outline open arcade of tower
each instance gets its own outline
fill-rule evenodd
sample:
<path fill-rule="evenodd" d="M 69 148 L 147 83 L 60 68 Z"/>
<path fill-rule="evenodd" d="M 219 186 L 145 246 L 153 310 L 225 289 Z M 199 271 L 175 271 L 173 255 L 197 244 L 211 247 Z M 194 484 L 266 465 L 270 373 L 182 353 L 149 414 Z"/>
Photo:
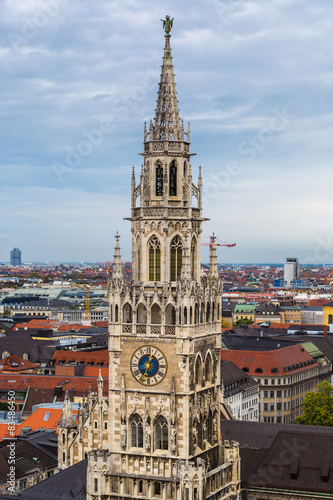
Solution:
<path fill-rule="evenodd" d="M 218 273 L 215 245 L 210 246 L 208 278 L 200 279 L 200 256 L 202 224 L 205 220 L 202 215 L 202 181 L 200 168 L 196 184 L 192 177 L 189 125 L 186 131 L 179 114 L 170 43 L 173 20 L 168 16 L 163 22 L 165 33 L 165 44 L 155 117 L 144 130 L 143 164 L 138 182 L 133 168 L 131 187 L 131 218 L 133 275 L 130 286 L 123 278 L 119 239 L 117 234 L 113 270 L 109 285 L 109 398 L 103 398 L 103 379 L 99 377 L 97 395 L 90 393 L 79 412 L 77 428 L 72 420 L 69 398 L 65 402 L 62 420 L 59 424 L 59 468 L 65 468 L 88 456 L 87 499 L 176 499 L 193 500 L 216 499 L 238 499 L 240 494 L 240 464 L 238 443 L 221 443 L 220 426 L 221 385 L 220 380 L 221 314 L 222 285 Z"/>

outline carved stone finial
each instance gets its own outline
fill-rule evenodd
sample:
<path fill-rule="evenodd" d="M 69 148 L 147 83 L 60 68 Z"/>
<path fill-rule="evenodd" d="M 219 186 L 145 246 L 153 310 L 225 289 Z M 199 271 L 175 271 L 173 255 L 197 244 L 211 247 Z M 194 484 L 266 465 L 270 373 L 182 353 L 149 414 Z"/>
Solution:
<path fill-rule="evenodd" d="M 73 414 L 69 395 L 68 388 L 68 381 L 66 381 L 67 386 L 65 396 L 62 412 L 61 417 L 59 421 L 58 426 L 60 428 L 75 429 L 76 427 Z"/>

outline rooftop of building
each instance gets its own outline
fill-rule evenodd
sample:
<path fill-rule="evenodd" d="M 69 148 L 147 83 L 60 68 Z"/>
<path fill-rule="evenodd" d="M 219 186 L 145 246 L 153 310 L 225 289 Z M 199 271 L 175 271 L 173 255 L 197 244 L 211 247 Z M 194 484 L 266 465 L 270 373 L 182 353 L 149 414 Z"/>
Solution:
<path fill-rule="evenodd" d="M 224 386 L 224 392 L 225 398 L 235 394 L 243 391 L 250 388 L 258 385 L 258 382 L 242 370 L 230 360 L 221 360 L 221 382 Z"/>
<path fill-rule="evenodd" d="M 231 360 L 240 368 L 249 374 L 256 377 L 269 376 L 285 376 L 289 374 L 297 373 L 309 369 L 309 365 L 318 366 L 314 359 L 310 355 L 301 345 L 294 345 L 271 351 L 235 350 L 221 350 L 221 360 Z"/>
<path fill-rule="evenodd" d="M 23 477 L 34 472 L 37 472 L 38 469 L 54 469 L 57 464 L 57 459 L 45 450 L 42 450 L 29 441 L 18 437 L 15 442 L 15 478 Z M 0 483 L 6 483 L 10 472 L 10 450 L 7 440 L 3 440 L 0 444 Z"/>
<path fill-rule="evenodd" d="M 250 313 L 254 312 L 257 306 L 256 304 L 237 304 L 234 309 L 234 313 L 246 312 Z"/>
<path fill-rule="evenodd" d="M 26 499 L 36 500 L 41 499 L 64 500 L 86 500 L 86 483 L 88 459 L 86 459 L 50 477 L 30 488 L 22 492 L 21 496 Z"/>
<path fill-rule="evenodd" d="M 84 351 L 82 350 L 59 350 L 55 350 L 49 364 L 55 365 L 74 364 L 82 364 L 93 367 L 105 367 L 109 365 L 109 355 L 107 349 L 93 349 Z"/>
<path fill-rule="evenodd" d="M 37 370 L 41 365 L 32 362 L 14 354 L 11 354 L 10 356 L 3 358 L 0 362 L 0 372 L 9 372 L 13 373 L 17 372 Z"/>

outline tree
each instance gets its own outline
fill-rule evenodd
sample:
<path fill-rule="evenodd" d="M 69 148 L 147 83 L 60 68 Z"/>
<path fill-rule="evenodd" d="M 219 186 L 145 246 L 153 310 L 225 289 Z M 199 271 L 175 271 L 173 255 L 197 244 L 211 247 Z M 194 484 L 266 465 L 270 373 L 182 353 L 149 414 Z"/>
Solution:
<path fill-rule="evenodd" d="M 234 324 L 235 326 L 239 326 L 253 324 L 253 320 L 245 318 L 237 320 Z"/>
<path fill-rule="evenodd" d="M 327 380 L 317 385 L 317 392 L 311 391 L 306 394 L 303 400 L 302 405 L 304 414 L 296 418 L 296 423 L 306 425 L 310 425 L 333 426 L 333 387 Z"/>

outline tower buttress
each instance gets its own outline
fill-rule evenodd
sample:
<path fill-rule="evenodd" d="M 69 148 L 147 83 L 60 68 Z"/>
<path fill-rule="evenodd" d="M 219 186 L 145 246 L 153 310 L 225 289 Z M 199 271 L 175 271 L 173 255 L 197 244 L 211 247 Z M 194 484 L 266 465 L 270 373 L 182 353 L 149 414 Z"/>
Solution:
<path fill-rule="evenodd" d="M 216 249 L 216 243 L 215 245 L 216 238 L 213 232 L 213 235 L 210 240 L 209 255 L 209 267 L 208 278 L 211 283 L 216 282 L 217 282 L 219 277 L 218 270 L 217 258 Z"/>
<path fill-rule="evenodd" d="M 70 464 L 69 460 L 70 458 L 70 453 L 69 446 L 74 436 L 77 427 L 75 423 L 72 408 L 68 391 L 68 381 L 66 381 L 66 390 L 62 412 L 61 417 L 58 424 L 58 439 L 59 443 L 58 448 L 58 466 L 61 470 L 67 468 Z"/>

